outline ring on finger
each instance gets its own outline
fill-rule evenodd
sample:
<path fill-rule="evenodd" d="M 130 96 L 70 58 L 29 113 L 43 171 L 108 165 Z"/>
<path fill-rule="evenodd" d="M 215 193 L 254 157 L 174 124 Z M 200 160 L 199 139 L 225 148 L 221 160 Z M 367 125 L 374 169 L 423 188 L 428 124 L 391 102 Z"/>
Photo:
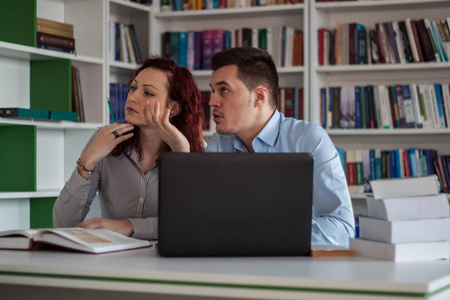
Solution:
<path fill-rule="evenodd" d="M 119 138 L 120 136 L 120 134 L 116 131 L 114 131 L 111 133 L 115 135 L 115 138 Z"/>

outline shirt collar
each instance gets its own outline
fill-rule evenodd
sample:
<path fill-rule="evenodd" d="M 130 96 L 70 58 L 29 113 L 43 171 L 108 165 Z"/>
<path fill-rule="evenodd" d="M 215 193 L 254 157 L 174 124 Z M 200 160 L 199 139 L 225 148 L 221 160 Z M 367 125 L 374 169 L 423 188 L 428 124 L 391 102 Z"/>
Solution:
<path fill-rule="evenodd" d="M 281 113 L 276 110 L 265 126 L 257 136 L 253 142 L 253 147 L 256 151 L 255 144 L 256 139 L 263 142 L 269 146 L 274 146 L 278 137 L 279 133 L 280 124 L 281 118 Z M 235 137 L 233 143 L 234 149 L 238 152 L 248 152 L 242 141 L 236 136 Z"/>

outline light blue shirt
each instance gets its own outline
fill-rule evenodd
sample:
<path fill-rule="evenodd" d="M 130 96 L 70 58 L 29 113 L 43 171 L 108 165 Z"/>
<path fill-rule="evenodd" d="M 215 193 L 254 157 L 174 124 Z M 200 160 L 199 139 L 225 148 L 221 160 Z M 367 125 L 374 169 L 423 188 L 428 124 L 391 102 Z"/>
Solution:
<path fill-rule="evenodd" d="M 346 179 L 338 153 L 327 133 L 319 126 L 309 122 L 286 117 L 276 110 L 267 124 L 253 141 L 252 146 L 255 152 L 272 153 L 284 152 L 303 153 L 311 153 L 314 158 L 314 174 L 312 235 L 311 240 L 312 244 L 327 244 L 348 246 L 349 238 L 354 236 L 354 219 L 350 196 L 347 185 Z M 215 133 L 208 142 L 206 152 L 248 152 L 242 141 L 236 135 L 223 135 Z"/>

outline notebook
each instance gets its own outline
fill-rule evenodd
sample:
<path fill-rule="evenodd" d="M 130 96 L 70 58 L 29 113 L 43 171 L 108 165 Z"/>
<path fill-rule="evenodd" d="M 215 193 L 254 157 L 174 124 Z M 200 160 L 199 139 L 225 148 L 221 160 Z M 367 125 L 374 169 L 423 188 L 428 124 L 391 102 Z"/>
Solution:
<path fill-rule="evenodd" d="M 312 205 L 313 157 L 307 153 L 162 153 L 159 162 L 159 215 L 158 224 L 159 228 L 158 253 L 163 256 L 289 256 L 310 254 Z"/>

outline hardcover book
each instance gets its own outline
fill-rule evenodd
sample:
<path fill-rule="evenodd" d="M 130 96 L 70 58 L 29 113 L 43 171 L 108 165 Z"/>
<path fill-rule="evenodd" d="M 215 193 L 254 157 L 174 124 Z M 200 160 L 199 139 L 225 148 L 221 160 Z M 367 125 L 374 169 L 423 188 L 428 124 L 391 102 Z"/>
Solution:
<path fill-rule="evenodd" d="M 390 198 L 407 197 L 418 196 L 435 195 L 440 192 L 440 188 L 439 183 L 435 174 L 430 176 L 416 177 L 392 179 L 383 179 L 371 181 L 371 184 L 374 196 L 375 199 Z"/>
<path fill-rule="evenodd" d="M 21 118 L 45 119 L 49 119 L 49 111 L 47 110 L 39 109 L 17 108 L 0 108 L 0 117 Z"/>

